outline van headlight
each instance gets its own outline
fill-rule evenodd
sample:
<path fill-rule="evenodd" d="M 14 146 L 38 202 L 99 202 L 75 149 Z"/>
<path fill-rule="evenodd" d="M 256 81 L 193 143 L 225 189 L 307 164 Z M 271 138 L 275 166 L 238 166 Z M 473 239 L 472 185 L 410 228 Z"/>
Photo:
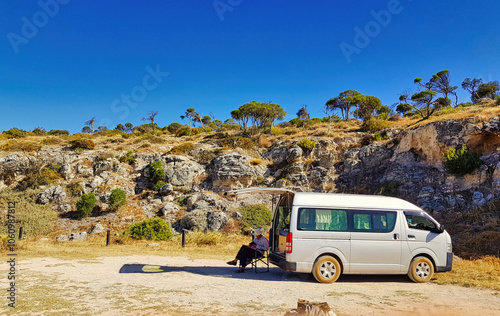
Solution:
<path fill-rule="evenodd" d="M 450 252 L 448 253 L 452 252 L 452 243 L 447 243 L 447 252 Z"/>

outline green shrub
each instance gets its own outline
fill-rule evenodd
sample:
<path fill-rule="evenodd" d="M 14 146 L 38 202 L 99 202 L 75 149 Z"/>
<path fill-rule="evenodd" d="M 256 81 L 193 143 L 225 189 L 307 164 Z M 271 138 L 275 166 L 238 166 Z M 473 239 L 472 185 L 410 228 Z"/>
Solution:
<path fill-rule="evenodd" d="M 77 201 L 76 206 L 80 217 L 83 218 L 87 217 L 92 215 L 93 211 L 96 206 L 97 199 L 93 193 L 88 193 L 82 195 L 80 200 Z"/>
<path fill-rule="evenodd" d="M 38 136 L 47 134 L 46 130 L 44 128 L 40 127 L 35 127 L 37 128 L 33 129 L 31 133 Z"/>
<path fill-rule="evenodd" d="M 383 135 L 379 132 L 375 132 L 373 138 L 377 141 L 381 141 L 389 139 L 390 138 L 386 135 Z"/>
<path fill-rule="evenodd" d="M 157 181 L 154 185 L 156 191 L 159 191 L 166 183 L 166 182 L 162 180 L 158 180 L 160 181 Z"/>
<path fill-rule="evenodd" d="M 472 172 L 481 166 L 482 162 L 480 159 L 481 155 L 480 153 L 476 153 L 469 150 L 466 145 L 462 145 L 460 149 L 451 148 L 444 153 L 445 158 L 444 165 L 445 169 L 452 174 L 458 176 L 463 176 Z"/>
<path fill-rule="evenodd" d="M 188 195 L 178 199 L 178 201 L 176 203 L 181 207 L 185 207 L 187 206 L 188 198 L 192 195 Z"/>
<path fill-rule="evenodd" d="M 54 172 L 59 173 L 61 169 L 61 165 L 59 164 L 53 164 L 49 163 L 46 167 L 47 167 L 47 169 L 54 171 Z"/>
<path fill-rule="evenodd" d="M 35 189 L 43 185 L 47 186 L 48 185 L 54 184 L 57 180 L 61 179 L 60 174 L 50 169 L 44 169 L 40 172 L 35 172 L 27 174 L 24 178 L 19 185 L 19 189 L 23 190 L 28 188 Z"/>
<path fill-rule="evenodd" d="M 21 129 L 16 128 L 12 128 L 8 130 L 3 132 L 5 134 L 10 138 L 19 138 L 24 137 L 27 135 L 26 131 L 21 130 Z"/>
<path fill-rule="evenodd" d="M 129 165 L 133 165 L 134 164 L 136 159 L 132 156 L 133 154 L 133 152 L 132 151 L 128 151 L 126 154 L 126 155 L 120 157 L 119 160 L 121 162 L 125 162 L 129 164 Z"/>
<path fill-rule="evenodd" d="M 46 134 L 51 135 L 60 136 L 69 135 L 69 131 L 65 130 L 51 130 Z"/>
<path fill-rule="evenodd" d="M 153 184 L 155 184 L 159 181 L 161 180 L 163 181 L 164 180 L 164 176 L 165 172 L 163 167 L 162 169 L 162 165 L 161 161 L 156 160 L 150 165 L 150 169 L 149 172 L 150 178 Z"/>
<path fill-rule="evenodd" d="M 175 122 L 172 122 L 167 128 L 167 129 L 171 134 L 175 134 L 184 126 L 179 123 Z"/>
<path fill-rule="evenodd" d="M 168 153 L 168 154 L 173 155 L 178 155 L 187 154 L 194 149 L 194 145 L 190 142 L 187 142 L 180 145 L 173 147 Z"/>
<path fill-rule="evenodd" d="M 92 140 L 88 139 L 81 138 L 77 138 L 70 141 L 70 147 L 73 149 L 79 149 L 77 148 L 84 149 L 93 149 L 95 148 L 95 144 Z"/>
<path fill-rule="evenodd" d="M 312 151 L 315 148 L 316 144 L 315 142 L 307 138 L 304 138 L 296 144 L 303 149 L 302 150 L 307 153 Z"/>
<path fill-rule="evenodd" d="M 53 230 L 57 220 L 57 213 L 48 205 L 41 205 L 36 203 L 36 194 L 40 192 L 29 189 L 25 191 L 16 191 L 8 188 L 0 191 L 0 210 L 6 210 L 10 207 L 8 203 L 15 203 L 16 235 L 20 227 L 23 227 L 24 235 L 30 237 L 48 234 Z M 0 235 L 6 235 L 8 232 L 8 221 L 7 212 L 2 211 L 0 214 Z"/>
<path fill-rule="evenodd" d="M 248 228 L 263 228 L 269 226 L 272 218 L 272 212 L 268 209 L 266 205 L 262 204 L 251 204 L 240 207 L 238 211 L 243 217 L 244 226 L 243 224 L 243 230 L 248 230 Z"/>
<path fill-rule="evenodd" d="M 234 149 L 239 147 L 240 148 L 247 150 L 253 149 L 254 147 L 254 143 L 250 138 L 235 136 L 230 136 L 226 138 L 225 138 L 220 141 L 221 146 Z"/>
<path fill-rule="evenodd" d="M 113 190 L 112 191 L 109 200 L 109 207 L 113 210 L 118 210 L 122 205 L 123 207 L 126 203 L 126 192 L 121 189 L 117 188 Z"/>
<path fill-rule="evenodd" d="M 367 132 L 374 132 L 382 130 L 390 127 L 392 125 L 391 124 L 388 120 L 380 119 L 373 117 L 369 119 L 364 121 L 363 122 L 361 128 L 362 131 Z"/>
<path fill-rule="evenodd" d="M 169 224 L 164 220 L 160 218 L 149 218 L 141 222 L 133 224 L 126 230 L 126 234 L 129 234 L 131 238 L 137 239 L 156 240 L 170 240 L 173 235 Z"/>

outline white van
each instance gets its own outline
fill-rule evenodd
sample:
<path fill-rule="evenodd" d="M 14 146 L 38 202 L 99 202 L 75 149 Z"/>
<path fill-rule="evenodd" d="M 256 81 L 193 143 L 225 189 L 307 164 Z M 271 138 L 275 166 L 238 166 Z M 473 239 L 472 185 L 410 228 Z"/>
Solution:
<path fill-rule="evenodd" d="M 229 191 L 229 194 L 258 193 L 280 194 L 280 199 L 273 213 L 272 226 L 269 233 L 270 247 L 269 258 L 272 263 L 287 271 L 293 271 L 301 273 L 312 273 L 319 282 L 328 283 L 335 282 L 341 274 L 407 274 L 414 282 L 428 282 L 435 272 L 451 271 L 453 256 L 450 236 L 439 223 L 420 208 L 404 200 L 392 197 L 363 195 L 295 192 L 287 189 L 263 188 L 251 188 L 239 190 Z"/>

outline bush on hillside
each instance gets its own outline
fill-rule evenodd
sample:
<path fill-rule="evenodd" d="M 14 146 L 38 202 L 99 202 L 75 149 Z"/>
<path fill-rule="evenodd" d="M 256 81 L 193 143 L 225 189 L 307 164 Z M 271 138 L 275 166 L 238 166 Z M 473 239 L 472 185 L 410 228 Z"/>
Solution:
<path fill-rule="evenodd" d="M 194 146 L 191 142 L 187 142 L 180 145 L 174 147 L 167 153 L 170 155 L 180 155 L 187 154 L 194 149 Z"/>
<path fill-rule="evenodd" d="M 96 206 L 97 199 L 93 193 L 88 193 L 82 195 L 80 200 L 77 201 L 76 205 L 78 213 L 81 218 L 85 218 L 91 216 L 93 213 L 94 209 Z"/>
<path fill-rule="evenodd" d="M 90 149 L 90 150 L 95 148 L 95 144 L 92 140 L 88 139 L 80 138 L 76 138 L 78 139 L 71 140 L 70 143 L 70 147 L 73 149 L 79 149 L 77 148 L 84 149 Z"/>
<path fill-rule="evenodd" d="M 50 135 L 59 136 L 69 135 L 69 131 L 65 130 L 51 130 L 46 134 Z"/>
<path fill-rule="evenodd" d="M 3 134 L 7 135 L 10 138 L 19 138 L 27 136 L 27 132 L 17 128 L 12 128 L 8 130 L 3 132 Z"/>
<path fill-rule="evenodd" d="M 239 147 L 240 148 L 248 150 L 253 149 L 255 144 L 254 143 L 250 138 L 235 136 L 230 136 L 226 138 L 225 138 L 220 141 L 220 145 L 223 147 L 234 149 Z"/>
<path fill-rule="evenodd" d="M 111 210 L 117 210 L 122 206 L 126 205 L 126 194 L 124 190 L 117 188 L 113 190 L 112 191 L 109 200 L 109 206 Z"/>
<path fill-rule="evenodd" d="M 268 209 L 266 205 L 262 204 L 250 204 L 241 207 L 237 210 L 243 217 L 243 223 L 244 221 L 243 230 L 244 231 L 248 232 L 250 228 L 260 228 L 269 227 L 271 222 L 272 216 L 272 212 Z"/>
<path fill-rule="evenodd" d="M 155 184 L 159 181 L 164 179 L 165 173 L 164 167 L 163 169 L 162 166 L 162 162 L 157 160 L 152 163 L 151 162 L 149 173 L 151 181 Z"/>
<path fill-rule="evenodd" d="M 150 218 L 143 221 L 133 224 L 126 230 L 126 234 L 130 235 L 131 238 L 136 239 L 142 239 L 158 241 L 164 240 L 162 241 L 170 240 L 173 236 L 170 226 L 166 221 L 160 218 Z"/>
<path fill-rule="evenodd" d="M 445 158 L 444 165 L 445 169 L 452 174 L 458 176 L 463 176 L 472 173 L 476 169 L 480 167 L 482 163 L 481 159 L 480 161 L 481 154 L 473 152 L 468 149 L 466 145 L 462 145 L 460 149 L 451 148 L 444 153 Z"/>
<path fill-rule="evenodd" d="M 62 178 L 59 173 L 51 169 L 44 169 L 39 172 L 33 172 L 26 175 L 19 185 L 19 189 L 24 190 L 28 188 L 35 189 L 43 185 L 45 186 L 53 184 L 58 180 Z"/>
<path fill-rule="evenodd" d="M 369 119 L 362 122 L 361 131 L 368 132 L 375 132 L 391 127 L 391 123 L 387 120 L 373 117 Z"/>
<path fill-rule="evenodd" d="M 303 138 L 302 140 L 297 143 L 297 144 L 304 152 L 308 153 L 310 152 L 315 148 L 316 144 L 315 142 L 307 138 Z"/>

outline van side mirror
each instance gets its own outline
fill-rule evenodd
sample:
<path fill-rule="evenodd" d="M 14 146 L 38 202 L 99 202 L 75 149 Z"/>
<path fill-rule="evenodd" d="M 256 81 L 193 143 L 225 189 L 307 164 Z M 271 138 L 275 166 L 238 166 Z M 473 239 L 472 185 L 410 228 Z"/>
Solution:
<path fill-rule="evenodd" d="M 445 230 L 444 224 L 443 226 L 441 223 L 438 229 L 438 233 L 443 233 Z"/>

